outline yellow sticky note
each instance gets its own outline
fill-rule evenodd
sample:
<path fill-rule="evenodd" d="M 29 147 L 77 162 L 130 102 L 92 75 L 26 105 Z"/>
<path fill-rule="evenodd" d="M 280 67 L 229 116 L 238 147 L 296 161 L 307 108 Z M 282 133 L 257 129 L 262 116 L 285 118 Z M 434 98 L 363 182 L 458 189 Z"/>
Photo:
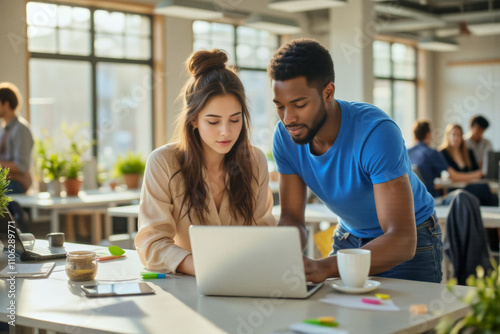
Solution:
<path fill-rule="evenodd" d="M 385 300 L 390 299 L 390 295 L 386 294 L 375 294 L 375 297 L 380 299 Z"/>

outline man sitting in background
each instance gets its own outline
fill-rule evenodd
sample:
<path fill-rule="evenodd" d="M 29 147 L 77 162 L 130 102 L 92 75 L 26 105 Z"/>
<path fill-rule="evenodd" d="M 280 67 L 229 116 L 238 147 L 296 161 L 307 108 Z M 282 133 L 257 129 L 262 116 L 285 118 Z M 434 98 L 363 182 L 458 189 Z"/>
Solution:
<path fill-rule="evenodd" d="M 470 122 L 470 128 L 469 137 L 465 140 L 467 145 L 473 152 L 480 169 L 482 169 L 484 175 L 488 174 L 486 169 L 488 165 L 487 161 L 488 157 L 488 152 L 493 151 L 492 143 L 487 139 L 483 137 L 483 133 L 489 126 L 489 122 L 482 116 L 479 115 L 472 118 Z"/>
<path fill-rule="evenodd" d="M 0 83 L 0 116 L 3 120 L 2 128 L 0 131 L 0 166 L 3 168 L 9 168 L 9 177 L 11 181 L 8 187 L 10 190 L 9 194 L 24 193 L 28 190 L 32 182 L 30 173 L 33 145 L 33 138 L 27 121 L 18 114 L 20 107 L 21 96 L 16 86 L 11 83 Z"/>
<path fill-rule="evenodd" d="M 408 150 L 408 152 L 412 165 L 418 167 L 423 181 L 429 193 L 436 197 L 442 196 L 442 193 L 434 188 L 434 179 L 440 177 L 442 171 L 447 171 L 451 180 L 454 182 L 468 182 L 480 179 L 483 176 L 481 170 L 470 172 L 459 172 L 450 167 L 442 155 L 436 150 L 430 147 L 432 140 L 432 135 L 429 121 L 425 120 L 415 121 L 413 129 L 416 145 Z"/>

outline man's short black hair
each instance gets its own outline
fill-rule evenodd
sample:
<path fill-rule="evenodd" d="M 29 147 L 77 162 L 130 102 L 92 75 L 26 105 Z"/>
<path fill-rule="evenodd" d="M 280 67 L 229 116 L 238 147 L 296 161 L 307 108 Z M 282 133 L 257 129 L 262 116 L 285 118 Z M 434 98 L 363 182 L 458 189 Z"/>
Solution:
<path fill-rule="evenodd" d="M 485 129 L 486 129 L 489 127 L 489 123 L 487 119 L 482 116 L 479 116 L 479 115 L 472 118 L 470 124 L 471 127 L 475 125 L 477 125 L 482 128 Z"/>
<path fill-rule="evenodd" d="M 10 106 L 10 108 L 14 110 L 18 107 L 19 103 L 19 97 L 13 85 L 9 83 L 1 83 L 0 86 L 0 101 L 2 104 L 6 102 L 8 102 Z"/>
<path fill-rule="evenodd" d="M 415 140 L 420 141 L 424 141 L 427 135 L 427 134 L 431 132 L 430 127 L 430 122 L 427 120 L 422 120 L 414 122 L 413 131 Z"/>
<path fill-rule="evenodd" d="M 271 79 L 277 81 L 283 81 L 296 78 L 303 75 L 307 80 L 308 85 L 321 90 L 330 82 L 334 82 L 335 77 L 333 61 L 328 50 L 318 42 L 312 39 L 302 39 L 293 40 L 282 46 L 275 52 L 268 67 L 268 74 Z"/>

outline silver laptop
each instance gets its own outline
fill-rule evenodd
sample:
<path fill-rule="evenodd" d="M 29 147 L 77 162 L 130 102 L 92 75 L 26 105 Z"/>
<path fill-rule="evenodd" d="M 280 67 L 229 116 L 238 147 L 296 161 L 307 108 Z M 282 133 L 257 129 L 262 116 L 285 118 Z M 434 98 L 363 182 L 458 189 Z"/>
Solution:
<path fill-rule="evenodd" d="M 294 227 L 227 226 L 191 226 L 189 231 L 197 284 L 199 293 L 205 295 L 216 295 L 277 298 L 307 298 L 319 289 L 323 284 L 306 284 L 298 229 Z"/>

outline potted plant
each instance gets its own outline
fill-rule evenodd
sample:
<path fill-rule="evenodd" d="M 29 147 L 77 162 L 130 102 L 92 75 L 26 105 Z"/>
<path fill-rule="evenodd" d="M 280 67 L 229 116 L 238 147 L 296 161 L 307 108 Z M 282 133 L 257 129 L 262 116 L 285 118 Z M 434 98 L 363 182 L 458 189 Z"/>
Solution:
<path fill-rule="evenodd" d="M 83 131 L 87 124 L 85 123 L 80 124 L 76 123 L 69 125 L 62 121 L 61 128 L 65 138 L 64 144 L 66 148 L 65 152 L 66 158 L 64 169 L 64 184 L 67 196 L 78 196 L 83 180 L 82 172 L 85 162 L 83 158 L 86 154 L 93 144 L 93 141 L 87 140 Z"/>
<path fill-rule="evenodd" d="M 49 192 L 54 196 L 59 196 L 61 191 L 63 180 L 67 196 L 77 196 L 83 182 L 82 171 L 84 164 L 83 157 L 92 145 L 92 141 L 87 140 L 82 130 L 86 127 L 86 123 L 80 124 L 74 122 L 71 126 L 62 121 L 60 135 L 55 137 L 49 135 L 47 130 L 44 129 L 42 138 L 35 140 L 35 148 L 37 169 L 41 172 L 42 180 L 48 184 Z M 53 138 L 57 138 L 57 145 L 53 145 Z M 58 150 L 53 147 L 58 145 Z"/>
<path fill-rule="evenodd" d="M 139 186 L 139 182 L 144 172 L 145 168 L 145 162 L 140 153 L 135 153 L 129 152 L 124 156 L 118 156 L 116 162 L 114 166 L 114 172 L 113 174 L 117 177 L 122 177 L 128 189 L 137 189 Z"/>
<path fill-rule="evenodd" d="M 64 175 L 65 161 L 64 156 L 56 153 L 49 153 L 47 148 L 50 144 L 50 139 L 46 138 L 40 140 L 35 140 L 36 164 L 37 170 L 41 172 L 42 180 L 47 184 L 49 192 L 52 196 L 59 196 L 62 189 L 60 178 Z"/>
<path fill-rule="evenodd" d="M 466 304 L 470 305 L 470 312 L 463 318 L 457 322 L 450 319 L 443 319 L 436 328 L 438 334 L 451 333 L 500 333 L 500 267 L 492 257 L 491 262 L 493 270 L 485 275 L 484 269 L 479 265 L 476 270 L 476 277 L 472 274 L 466 281 L 467 286 L 476 287 L 476 289 L 472 290 L 467 294 L 459 298 Z M 453 287 L 458 282 L 453 278 L 447 282 L 447 289 L 454 293 Z"/>
<path fill-rule="evenodd" d="M 65 163 L 64 180 L 64 185 L 66 192 L 66 196 L 78 196 L 83 180 L 82 174 L 82 170 L 84 163 L 79 156 L 75 154 L 70 157 Z"/>

